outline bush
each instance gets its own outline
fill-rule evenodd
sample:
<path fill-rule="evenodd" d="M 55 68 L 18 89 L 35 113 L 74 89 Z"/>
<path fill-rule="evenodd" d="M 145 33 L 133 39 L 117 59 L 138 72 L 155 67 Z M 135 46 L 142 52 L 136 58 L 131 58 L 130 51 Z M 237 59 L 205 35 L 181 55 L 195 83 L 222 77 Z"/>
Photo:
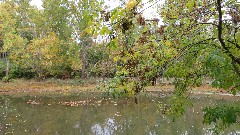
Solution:
<path fill-rule="evenodd" d="M 9 82 L 10 80 L 10 78 L 5 76 L 5 77 L 2 78 L 2 81 L 5 82 Z"/>
<path fill-rule="evenodd" d="M 11 79 L 18 78 L 23 78 L 30 79 L 35 77 L 35 73 L 34 72 L 33 73 L 31 69 L 23 68 L 19 67 L 18 65 L 12 64 L 10 66 L 10 75 L 9 75 Z"/>
<path fill-rule="evenodd" d="M 90 72 L 91 76 L 100 77 L 114 77 L 116 70 L 116 68 L 114 62 L 109 60 L 110 61 L 102 61 L 96 64 L 92 67 Z"/>
<path fill-rule="evenodd" d="M 9 70 L 10 69 L 9 73 L 9 77 L 8 79 L 20 78 L 24 78 L 29 79 L 34 78 L 35 74 L 31 69 L 21 68 L 19 67 L 21 66 L 11 63 L 10 64 Z M 6 73 L 6 61 L 4 60 L 0 60 L 0 79 L 3 79 L 5 77 Z"/>
<path fill-rule="evenodd" d="M 91 47 L 87 50 L 87 56 L 88 64 L 93 65 L 99 62 L 100 61 L 106 60 L 109 59 L 109 52 L 105 46 L 101 45 L 95 45 Z"/>
<path fill-rule="evenodd" d="M 0 79 L 1 79 L 5 76 L 6 72 L 6 62 L 2 59 L 0 59 Z"/>
<path fill-rule="evenodd" d="M 113 77 L 115 74 L 115 66 L 114 61 L 110 59 L 110 54 L 108 49 L 103 45 L 95 45 L 88 49 L 87 55 L 88 65 L 88 73 L 90 73 L 90 76 L 97 77 Z"/>

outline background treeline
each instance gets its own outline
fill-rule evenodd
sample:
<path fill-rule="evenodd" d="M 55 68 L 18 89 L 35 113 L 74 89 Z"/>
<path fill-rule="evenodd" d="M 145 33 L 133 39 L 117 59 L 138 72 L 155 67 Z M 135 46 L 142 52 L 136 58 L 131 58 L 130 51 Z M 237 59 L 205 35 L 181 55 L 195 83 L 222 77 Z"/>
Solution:
<path fill-rule="evenodd" d="M 115 64 L 111 59 L 111 51 L 106 46 L 105 42 L 97 42 L 97 40 L 101 40 L 103 39 L 98 37 L 98 27 L 91 27 L 99 25 L 101 20 L 100 13 L 102 3 L 95 1 L 82 0 L 78 1 L 56 0 L 44 0 L 42 5 L 43 9 L 39 9 L 33 6 L 31 6 L 28 0 L 19 0 L 11 1 L 7 0 L 0 3 L 0 53 L 4 53 L 7 52 L 8 56 L 7 58 L 1 57 L 0 62 L 0 79 L 21 78 L 35 78 L 42 79 L 52 77 L 60 78 L 64 79 L 69 78 L 77 78 L 81 77 L 85 78 L 90 76 L 95 77 L 112 77 L 115 72 Z"/>
<path fill-rule="evenodd" d="M 142 15 L 144 10 L 151 7 L 144 7 L 146 3 L 141 1 L 133 0 L 120 1 L 120 6 L 108 11 L 103 2 L 95 0 L 75 0 L 71 1 L 65 0 L 44 0 L 42 5 L 43 9 L 38 9 L 30 5 L 28 0 L 5 0 L 0 3 L 0 44 L 1 52 L 7 52 L 8 56 L 7 59 L 1 59 L 0 72 L 0 77 L 8 80 L 10 78 L 31 78 L 35 77 L 41 79 L 51 77 L 64 78 L 71 78 L 80 77 L 85 78 L 89 76 L 115 77 L 112 82 L 107 82 L 106 89 L 122 93 L 135 94 L 143 90 L 145 86 L 153 84 L 157 78 L 161 77 L 168 78 L 174 78 L 174 83 L 180 94 L 185 93 L 190 89 L 201 84 L 205 77 L 209 77 L 213 79 L 212 86 L 225 89 L 235 94 L 240 90 L 240 57 L 239 53 L 240 45 L 240 19 L 239 15 L 240 7 L 238 2 L 229 0 L 205 1 L 177 1 L 173 3 L 171 0 L 166 0 L 162 6 L 156 6 L 158 15 L 162 20 L 163 26 L 158 26 L 158 19 L 145 19 Z M 149 1 L 150 5 L 157 5 L 155 1 Z M 107 38 L 104 42 L 98 41 Z"/>

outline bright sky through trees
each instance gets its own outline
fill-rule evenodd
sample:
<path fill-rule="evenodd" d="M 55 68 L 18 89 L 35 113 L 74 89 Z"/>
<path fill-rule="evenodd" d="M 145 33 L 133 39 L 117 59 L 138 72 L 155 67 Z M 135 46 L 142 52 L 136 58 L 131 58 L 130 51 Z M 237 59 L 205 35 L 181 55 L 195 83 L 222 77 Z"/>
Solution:
<path fill-rule="evenodd" d="M 146 18 L 150 19 L 151 18 L 156 18 L 157 16 L 157 10 L 156 6 L 152 6 L 151 4 L 153 3 L 149 4 L 145 4 L 143 8 L 144 10 L 143 14 Z M 109 8 L 112 9 L 118 6 L 119 4 L 118 0 L 106 0 L 106 5 L 111 7 Z M 33 5 L 37 6 L 40 9 L 42 9 L 42 0 L 32 0 L 30 3 Z M 165 0 L 157 0 L 155 4 L 158 5 L 162 5 Z M 143 3 L 147 3 L 147 0 L 143 0 Z"/>
<path fill-rule="evenodd" d="M 31 3 L 31 5 L 35 5 L 36 6 L 40 9 L 42 8 L 41 4 L 42 6 L 42 0 L 33 0 L 29 3 Z"/>

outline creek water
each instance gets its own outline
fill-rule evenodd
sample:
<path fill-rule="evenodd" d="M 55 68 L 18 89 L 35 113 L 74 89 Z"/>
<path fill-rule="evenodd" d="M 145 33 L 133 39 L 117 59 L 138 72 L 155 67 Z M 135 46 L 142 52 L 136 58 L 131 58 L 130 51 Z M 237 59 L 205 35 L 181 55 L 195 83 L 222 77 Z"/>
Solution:
<path fill-rule="evenodd" d="M 0 135 L 10 134 L 19 135 L 181 135 L 185 134 L 194 135 L 209 135 L 213 133 L 209 130 L 214 125 L 205 125 L 202 123 L 203 119 L 203 114 L 202 109 L 207 106 L 214 106 L 215 104 L 228 103 L 239 104 L 237 100 L 230 100 L 223 98 L 217 98 L 202 96 L 196 96 L 191 99 L 193 106 L 186 109 L 186 113 L 181 117 L 173 121 L 172 118 L 164 114 L 159 108 L 160 103 L 166 102 L 167 98 L 159 98 L 158 96 L 142 95 L 139 98 L 139 104 L 135 104 L 133 98 L 124 98 L 114 99 L 110 97 L 104 97 L 98 94 L 72 94 L 70 95 L 66 95 L 24 96 L 19 97 L 15 96 L 4 95 L 0 96 Z M 240 125 L 233 125 L 229 128 L 222 134 L 237 135 L 240 131 Z"/>

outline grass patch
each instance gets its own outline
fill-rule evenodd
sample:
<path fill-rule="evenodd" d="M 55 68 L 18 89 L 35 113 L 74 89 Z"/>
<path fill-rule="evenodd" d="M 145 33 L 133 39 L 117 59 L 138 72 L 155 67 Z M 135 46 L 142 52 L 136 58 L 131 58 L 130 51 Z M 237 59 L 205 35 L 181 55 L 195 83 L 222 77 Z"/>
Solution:
<path fill-rule="evenodd" d="M 101 92 L 96 89 L 96 84 L 97 86 L 100 81 L 98 81 L 102 78 L 89 78 L 84 80 L 79 78 L 62 80 L 63 79 L 48 78 L 50 79 L 42 80 L 44 81 L 39 81 L 32 79 L 11 79 L 10 82 L 5 83 L 7 82 L 0 81 L 0 93 L 3 94 L 8 94 L 12 93 L 16 94 L 25 93 L 42 93 L 63 94 L 67 94 L 83 92 Z M 158 84 L 160 85 L 146 87 L 146 92 L 155 92 L 166 93 L 173 92 L 175 87 L 171 84 Z M 202 86 L 194 88 L 189 92 L 195 94 L 213 93 L 220 93 L 227 92 L 221 89 L 219 89 L 213 88 L 209 85 L 202 85 Z"/>
<path fill-rule="evenodd" d="M 58 92 L 62 92 L 81 91 L 91 91 L 95 90 L 95 85 L 90 83 L 88 84 L 83 81 L 79 79 L 59 80 L 61 79 L 48 79 L 43 81 L 39 81 L 31 79 L 32 80 L 22 79 L 12 79 L 10 82 L 6 83 L 2 81 L 0 81 L 0 92 L 54 92 L 52 91 Z"/>

